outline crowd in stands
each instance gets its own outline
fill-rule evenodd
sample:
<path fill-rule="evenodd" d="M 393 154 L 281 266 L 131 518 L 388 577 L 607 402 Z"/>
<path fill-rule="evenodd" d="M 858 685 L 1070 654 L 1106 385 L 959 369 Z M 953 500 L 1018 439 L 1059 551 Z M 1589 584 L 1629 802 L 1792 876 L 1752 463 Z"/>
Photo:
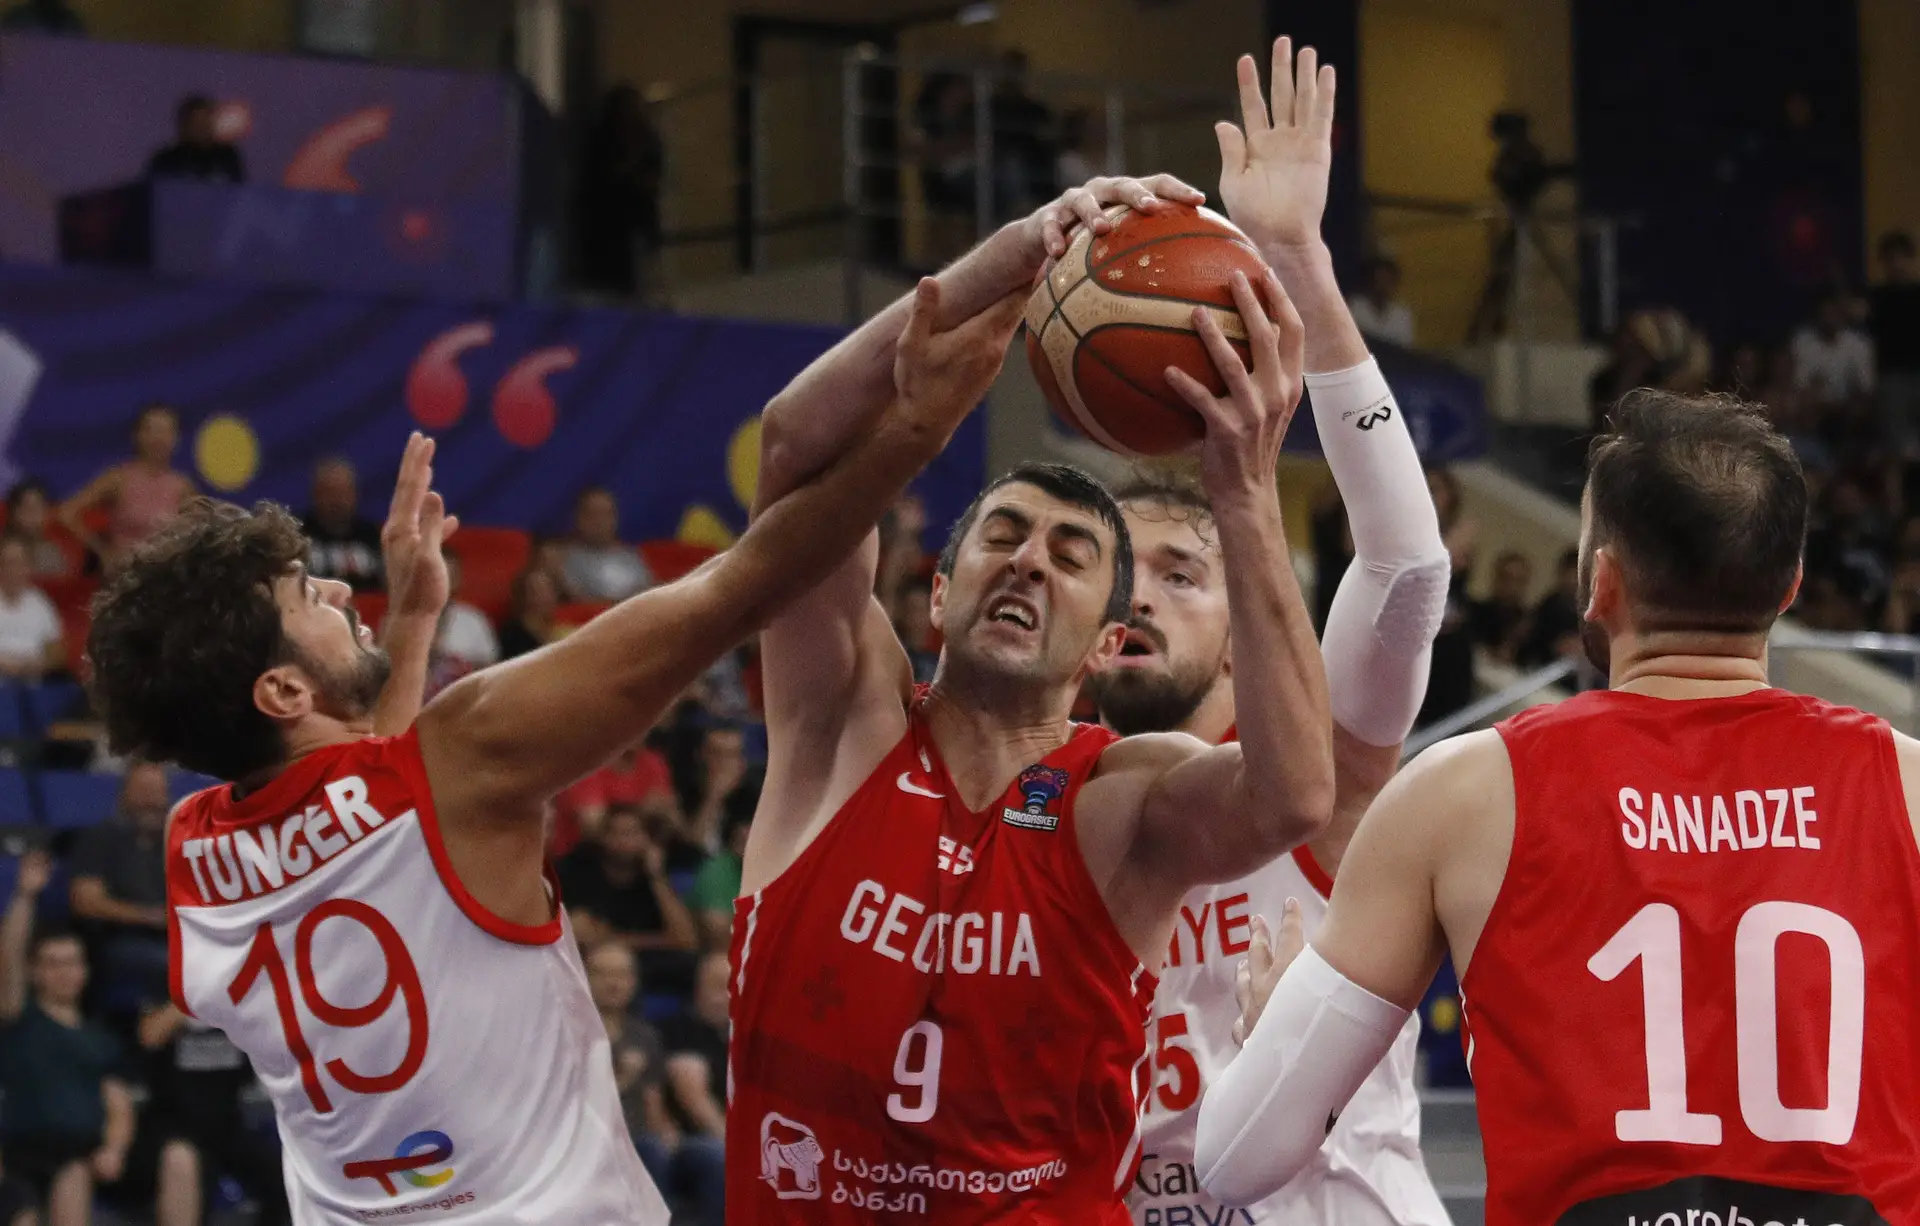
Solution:
<path fill-rule="evenodd" d="M 1803 581 L 1791 614 L 1810 628 L 1839 631 L 1920 632 L 1920 265 L 1912 235 L 1896 230 L 1877 242 L 1877 278 L 1863 294 L 1836 287 L 1818 296 L 1805 322 L 1784 336 L 1732 345 L 1717 363 L 1709 340 L 1677 311 L 1640 311 L 1619 330 L 1611 361 L 1595 377 L 1592 391 L 1596 428 L 1614 399 L 1631 387 L 1646 385 L 1688 393 L 1718 390 L 1762 403 L 1796 448 L 1808 475 L 1812 510 Z"/>

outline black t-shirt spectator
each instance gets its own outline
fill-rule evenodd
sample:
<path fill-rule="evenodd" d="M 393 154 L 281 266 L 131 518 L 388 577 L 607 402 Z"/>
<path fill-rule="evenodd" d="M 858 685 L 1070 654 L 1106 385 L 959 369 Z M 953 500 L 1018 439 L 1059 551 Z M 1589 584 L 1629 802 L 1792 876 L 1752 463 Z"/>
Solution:
<path fill-rule="evenodd" d="M 162 148 L 153 155 L 147 169 L 147 178 L 180 178 L 209 182 L 244 183 L 246 178 L 243 161 L 237 147 L 224 143 L 202 146 L 178 143 Z"/>
<path fill-rule="evenodd" d="M 1879 372 L 1920 373 L 1920 282 L 1888 283 L 1868 291 L 1871 313 L 1870 325 Z"/>
<path fill-rule="evenodd" d="M 146 829 L 128 820 L 114 818 L 83 831 L 72 856 L 73 876 L 101 878 L 110 896 L 118 901 L 138 906 L 159 907 L 166 903 L 164 831 Z"/>
<path fill-rule="evenodd" d="M 1563 639 L 1580 631 L 1581 618 L 1573 600 L 1559 591 L 1552 591 L 1535 606 L 1528 631 L 1520 646 L 1517 661 L 1524 669 L 1544 667 L 1558 658 L 1558 647 Z"/>
<path fill-rule="evenodd" d="M 669 1057 L 684 1052 L 701 1056 L 706 1063 L 709 1090 L 716 1103 L 726 1103 L 726 1082 L 728 1037 L 724 1028 L 715 1026 L 692 1012 L 687 1012 L 668 1020 L 661 1028 L 662 1036 Z M 691 1131 L 698 1131 L 698 1127 L 687 1115 L 674 1094 L 667 1095 L 669 1108 L 682 1128 Z"/>
<path fill-rule="evenodd" d="M 605 870 L 602 850 L 586 843 L 560 860 L 557 870 L 564 902 L 568 907 L 588 912 L 617 931 L 631 933 L 656 933 L 665 929 L 664 917 L 645 873 L 638 873 L 631 882 L 617 883 L 610 879 Z"/>
<path fill-rule="evenodd" d="M 383 590 L 384 576 L 379 526 L 366 519 L 356 517 L 342 530 L 331 528 L 310 517 L 302 521 L 302 527 L 310 542 L 309 572 L 316 578 L 328 578 L 346 582 L 357 592 Z"/>
<path fill-rule="evenodd" d="M 1523 632 L 1522 627 L 1527 617 L 1527 609 L 1496 600 L 1472 601 L 1469 611 L 1469 624 L 1472 641 L 1490 650 L 1499 651 L 1515 640 Z"/>
<path fill-rule="evenodd" d="M 88 1021 L 74 1028 L 56 1021 L 30 1000 L 12 1023 L 0 1030 L 0 1084 L 5 1090 L 4 1133 L 8 1144 L 68 1144 L 85 1152 L 98 1144 L 106 1123 L 101 1084 L 106 1078 L 123 1076 L 124 1050 L 112 1034 Z"/>
<path fill-rule="evenodd" d="M 171 1130 L 195 1139 L 210 1138 L 241 1127 L 241 1095 L 253 1077 L 246 1057 L 222 1031 L 188 1018 L 167 1045 L 151 1053 L 149 1072 L 150 1100 L 146 1111 Z"/>
<path fill-rule="evenodd" d="M 499 624 L 497 636 L 502 660 L 512 659 L 531 652 L 544 645 L 545 641 L 528 628 L 525 623 L 516 618 L 510 618 Z"/>

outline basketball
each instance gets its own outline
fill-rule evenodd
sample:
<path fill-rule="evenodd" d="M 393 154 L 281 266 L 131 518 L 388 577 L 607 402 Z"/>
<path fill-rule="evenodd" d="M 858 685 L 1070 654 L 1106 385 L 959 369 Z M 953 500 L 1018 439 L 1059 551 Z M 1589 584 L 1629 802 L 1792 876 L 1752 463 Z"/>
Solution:
<path fill-rule="evenodd" d="M 1180 205 L 1145 215 L 1119 205 L 1106 211 L 1113 228 L 1100 236 L 1082 227 L 1034 292 L 1025 315 L 1028 355 L 1033 371 L 1056 414 L 1079 433 L 1121 455 L 1152 456 L 1181 451 L 1203 438 L 1204 421 L 1165 380 L 1166 367 L 1177 367 L 1220 396 L 1226 389 L 1192 323 L 1193 306 L 1210 307 L 1236 350 L 1247 361 L 1247 334 L 1232 298 L 1230 276 L 1237 269 L 1257 283 L 1266 266 L 1249 239 L 1225 218 L 1209 209 Z"/>

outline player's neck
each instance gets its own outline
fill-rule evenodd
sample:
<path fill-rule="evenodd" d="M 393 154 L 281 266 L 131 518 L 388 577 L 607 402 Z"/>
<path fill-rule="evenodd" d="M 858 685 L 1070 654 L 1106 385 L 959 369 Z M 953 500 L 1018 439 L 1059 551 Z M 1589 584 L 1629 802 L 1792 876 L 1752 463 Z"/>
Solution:
<path fill-rule="evenodd" d="M 966 688 L 952 685 L 949 673 L 943 670 L 928 692 L 922 710 L 936 747 L 963 803 L 971 810 L 981 809 L 1000 794 L 1021 769 L 1040 760 L 1064 743 L 1070 734 L 1071 698 L 1011 712 L 971 699 Z"/>
<path fill-rule="evenodd" d="M 36 1003 L 42 1013 L 52 1020 L 68 1028 L 78 1028 L 84 1020 L 77 1002 L 59 1003 L 49 1001 L 43 997 L 36 997 Z"/>
<path fill-rule="evenodd" d="M 1697 698 L 1726 696 L 1768 687 L 1765 635 L 1654 635 L 1644 637 L 1617 635 L 1610 648 L 1609 688 L 1665 698 Z"/>

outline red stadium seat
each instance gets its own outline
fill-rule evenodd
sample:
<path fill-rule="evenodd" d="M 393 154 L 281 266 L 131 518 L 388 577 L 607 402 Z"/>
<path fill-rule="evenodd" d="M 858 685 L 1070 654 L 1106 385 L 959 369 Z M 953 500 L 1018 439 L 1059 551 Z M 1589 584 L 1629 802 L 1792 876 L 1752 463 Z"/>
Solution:
<path fill-rule="evenodd" d="M 638 547 L 640 555 L 657 582 L 665 584 L 679 579 L 720 552 L 711 546 L 676 540 L 655 540 L 641 543 Z"/>
<path fill-rule="evenodd" d="M 85 656 L 86 644 L 91 622 L 90 610 L 84 603 L 76 607 L 64 607 L 60 608 L 68 671 L 78 680 L 84 684 L 90 679 L 91 673 L 90 665 Z"/>
<path fill-rule="evenodd" d="M 74 575 L 60 578 L 46 578 L 39 580 L 39 585 L 58 610 L 64 615 L 69 609 L 85 612 L 98 588 L 98 581 L 95 577 Z"/>
<path fill-rule="evenodd" d="M 500 620 L 509 608 L 514 578 L 527 566 L 532 548 L 531 537 L 520 529 L 463 525 L 447 544 L 461 562 L 463 574 L 459 599 L 476 606 L 493 619 Z"/>

